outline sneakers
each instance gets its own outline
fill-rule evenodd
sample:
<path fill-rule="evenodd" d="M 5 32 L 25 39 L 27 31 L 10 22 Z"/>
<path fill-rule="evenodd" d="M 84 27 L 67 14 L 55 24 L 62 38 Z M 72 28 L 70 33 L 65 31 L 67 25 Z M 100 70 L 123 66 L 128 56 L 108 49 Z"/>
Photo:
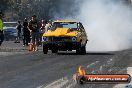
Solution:
<path fill-rule="evenodd" d="M 38 51 L 38 48 L 36 48 L 35 51 Z"/>
<path fill-rule="evenodd" d="M 38 51 L 38 47 L 36 45 L 33 47 L 33 51 Z"/>
<path fill-rule="evenodd" d="M 33 48 L 32 52 L 33 51 L 38 51 L 38 49 L 37 48 Z"/>

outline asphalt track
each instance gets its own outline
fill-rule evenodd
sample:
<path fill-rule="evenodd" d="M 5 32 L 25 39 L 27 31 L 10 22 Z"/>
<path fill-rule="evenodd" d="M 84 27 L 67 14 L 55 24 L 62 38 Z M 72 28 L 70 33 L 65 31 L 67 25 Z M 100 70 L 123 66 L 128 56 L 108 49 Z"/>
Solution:
<path fill-rule="evenodd" d="M 76 55 L 74 51 L 72 52 L 60 52 L 57 54 L 53 54 L 50 52 L 46 55 L 44 55 L 40 46 L 38 52 L 29 52 L 27 51 L 27 47 L 22 47 L 21 44 L 15 44 L 12 42 L 5 42 L 0 48 L 0 88 L 111 88 L 115 86 L 115 84 L 93 84 L 79 85 L 72 79 L 73 75 L 77 72 L 77 69 L 80 65 L 85 67 L 87 71 L 87 73 L 99 74 L 108 74 L 112 73 L 116 74 L 127 73 L 127 69 L 128 67 L 132 67 L 132 49 L 124 50 L 125 51 L 107 52 L 88 52 L 88 50 L 86 55 Z"/>

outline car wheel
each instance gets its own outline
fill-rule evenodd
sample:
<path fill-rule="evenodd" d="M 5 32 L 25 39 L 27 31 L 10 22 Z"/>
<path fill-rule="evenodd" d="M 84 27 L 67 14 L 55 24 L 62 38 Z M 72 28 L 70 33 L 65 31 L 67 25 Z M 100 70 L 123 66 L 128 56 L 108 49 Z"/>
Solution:
<path fill-rule="evenodd" d="M 84 54 L 82 55 L 86 54 L 86 46 L 82 46 L 81 49 L 81 54 Z"/>
<path fill-rule="evenodd" d="M 87 54 L 86 53 L 86 46 L 82 46 L 81 48 L 81 46 L 76 49 L 76 54 L 83 55 Z"/>
<path fill-rule="evenodd" d="M 81 54 L 81 47 L 78 47 L 76 50 L 76 54 Z"/>
<path fill-rule="evenodd" d="M 45 45 L 43 45 L 43 53 L 46 54 L 48 53 L 48 47 Z"/>

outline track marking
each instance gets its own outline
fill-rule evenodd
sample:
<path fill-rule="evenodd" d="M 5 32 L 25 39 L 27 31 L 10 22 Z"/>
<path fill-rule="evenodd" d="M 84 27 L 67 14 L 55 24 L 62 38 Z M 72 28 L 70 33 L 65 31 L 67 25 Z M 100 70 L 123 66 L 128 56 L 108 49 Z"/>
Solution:
<path fill-rule="evenodd" d="M 100 62 L 98 61 L 95 62 L 88 65 L 87 64 L 87 68 L 88 68 L 97 64 L 98 63 Z"/>
<path fill-rule="evenodd" d="M 68 80 L 65 76 L 64 78 L 59 79 L 45 86 L 40 86 L 36 88 L 62 88 L 67 82 L 68 84 Z"/>

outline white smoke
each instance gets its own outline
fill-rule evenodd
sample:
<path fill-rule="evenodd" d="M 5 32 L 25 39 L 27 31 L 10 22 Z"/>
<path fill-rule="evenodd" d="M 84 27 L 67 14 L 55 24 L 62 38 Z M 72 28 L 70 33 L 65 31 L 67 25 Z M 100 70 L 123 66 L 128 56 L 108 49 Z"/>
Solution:
<path fill-rule="evenodd" d="M 89 41 L 87 45 L 87 50 L 90 51 L 115 51 L 120 50 L 127 49 L 132 47 L 132 10 L 129 6 L 122 3 L 116 2 L 115 1 L 117 0 L 85 0 L 81 6 L 80 7 L 80 12 L 78 17 L 76 18 L 78 19 L 85 25 L 85 29 L 86 29 Z"/>

